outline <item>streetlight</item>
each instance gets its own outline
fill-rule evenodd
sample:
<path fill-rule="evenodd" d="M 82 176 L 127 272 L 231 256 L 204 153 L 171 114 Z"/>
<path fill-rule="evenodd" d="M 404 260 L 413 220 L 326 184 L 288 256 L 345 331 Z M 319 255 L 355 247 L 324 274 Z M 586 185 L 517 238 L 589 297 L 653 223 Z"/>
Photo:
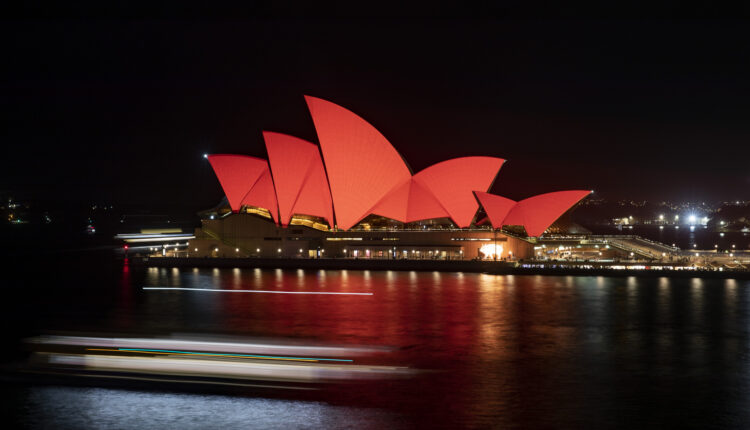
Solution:
<path fill-rule="evenodd" d="M 203 156 L 204 159 L 208 159 L 208 154 L 206 153 L 204 153 Z"/>

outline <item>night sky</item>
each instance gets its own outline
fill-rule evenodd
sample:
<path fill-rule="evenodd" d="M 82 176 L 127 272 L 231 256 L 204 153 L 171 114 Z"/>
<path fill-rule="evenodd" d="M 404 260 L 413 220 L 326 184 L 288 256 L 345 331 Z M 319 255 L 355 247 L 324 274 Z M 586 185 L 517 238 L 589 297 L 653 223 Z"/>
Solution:
<path fill-rule="evenodd" d="M 712 201 L 750 198 L 750 25 L 745 22 L 531 21 L 367 20 L 276 19 L 241 21 L 25 20 L 2 23 L 3 65 L 0 72 L 3 153 L 0 190 L 45 199 L 66 199 L 148 207 L 165 206 L 195 210 L 214 206 L 223 194 L 202 153 L 243 153 L 266 158 L 261 130 L 289 133 L 316 142 L 316 134 L 302 95 L 320 96 L 350 109 L 378 128 L 407 160 L 414 172 L 451 157 L 486 155 L 508 159 L 491 191 L 516 199 L 561 189 L 592 189 L 605 198 Z"/>

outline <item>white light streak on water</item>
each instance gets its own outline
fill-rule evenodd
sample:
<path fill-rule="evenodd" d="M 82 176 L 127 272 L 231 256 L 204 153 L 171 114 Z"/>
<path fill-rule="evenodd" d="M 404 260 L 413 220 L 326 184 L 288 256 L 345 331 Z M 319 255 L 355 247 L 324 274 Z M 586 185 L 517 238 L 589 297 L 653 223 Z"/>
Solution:
<path fill-rule="evenodd" d="M 305 291 L 280 291 L 258 290 L 234 290 L 220 289 L 198 288 L 161 287 L 143 287 L 143 290 L 164 290 L 187 291 L 202 291 L 217 292 L 240 293 L 255 293 L 278 294 L 296 294 L 319 295 L 349 295 L 368 296 L 372 296 L 374 293 L 360 293 L 338 292 L 327 292 Z"/>

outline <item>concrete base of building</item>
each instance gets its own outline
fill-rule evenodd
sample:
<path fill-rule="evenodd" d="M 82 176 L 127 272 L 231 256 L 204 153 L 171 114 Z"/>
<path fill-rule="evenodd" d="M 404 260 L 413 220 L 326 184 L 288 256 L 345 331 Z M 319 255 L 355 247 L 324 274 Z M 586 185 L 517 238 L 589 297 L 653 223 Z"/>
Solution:
<path fill-rule="evenodd" d="M 201 227 L 195 230 L 195 239 L 190 240 L 187 249 L 188 257 L 216 257 L 223 258 L 240 257 L 263 258 L 334 258 L 339 259 L 352 258 L 395 261 L 406 260 L 455 260 L 492 259 L 505 260 L 531 258 L 534 254 L 534 245 L 530 240 L 509 235 L 490 229 L 441 229 L 409 230 L 401 229 L 326 231 L 299 225 L 277 226 L 272 221 L 253 214 L 237 213 L 215 220 L 203 219 Z"/>

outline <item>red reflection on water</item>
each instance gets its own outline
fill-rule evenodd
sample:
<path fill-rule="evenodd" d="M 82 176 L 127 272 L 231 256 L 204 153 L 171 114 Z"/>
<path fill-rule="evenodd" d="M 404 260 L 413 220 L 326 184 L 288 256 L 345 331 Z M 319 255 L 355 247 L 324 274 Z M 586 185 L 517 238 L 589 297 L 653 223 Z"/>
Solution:
<path fill-rule="evenodd" d="M 570 428 L 581 422 L 611 423 L 624 402 L 618 391 L 643 395 L 624 400 L 644 410 L 679 396 L 690 402 L 714 402 L 692 387 L 694 383 L 706 389 L 735 380 L 718 378 L 738 360 L 737 347 L 747 345 L 731 333 L 747 336 L 750 289 L 707 281 L 711 288 L 684 280 L 584 277 L 503 276 L 478 274 L 382 271 L 209 270 L 183 272 L 176 278 L 165 271 L 148 272 L 148 285 L 291 291 L 372 292 L 374 296 L 339 296 L 185 292 L 148 292 L 132 312 L 139 317 L 121 325 L 146 331 L 200 332 L 354 345 L 380 345 L 397 347 L 393 353 L 382 356 L 383 363 L 433 370 L 415 379 L 359 393 L 357 398 L 414 417 L 412 424 L 481 427 L 523 424 L 527 427 L 557 427 L 550 423 L 567 423 Z M 352 403 L 352 397 L 335 400 Z M 688 381 L 683 375 L 698 375 Z"/>

